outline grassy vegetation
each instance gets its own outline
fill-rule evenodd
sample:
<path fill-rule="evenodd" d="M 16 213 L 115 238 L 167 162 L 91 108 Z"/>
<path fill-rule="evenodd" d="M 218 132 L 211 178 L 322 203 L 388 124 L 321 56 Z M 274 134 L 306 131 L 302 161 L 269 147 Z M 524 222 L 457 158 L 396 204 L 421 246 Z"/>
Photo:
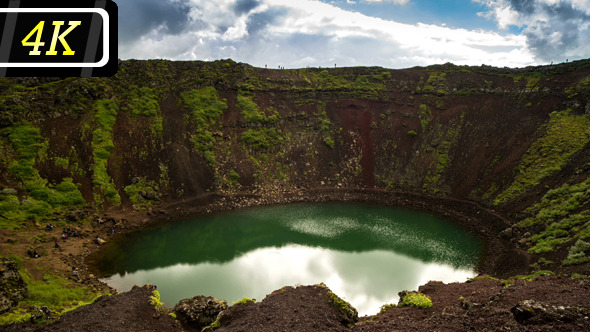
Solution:
<path fill-rule="evenodd" d="M 573 86 L 565 90 L 565 93 L 568 98 L 574 98 L 579 96 L 582 94 L 587 94 L 590 89 L 590 76 L 583 78 L 580 82 L 577 83 Z"/>
<path fill-rule="evenodd" d="M 567 183 L 560 187 L 549 191 L 543 197 L 540 202 L 526 210 L 530 213 L 536 213 L 535 217 L 530 217 L 524 220 L 520 224 L 521 227 L 527 227 L 538 224 L 547 224 L 555 222 L 565 217 L 585 204 L 590 198 L 590 178 L 582 182 L 575 184 L 571 184 Z"/>
<path fill-rule="evenodd" d="M 81 306 L 93 303 L 101 294 L 92 292 L 88 289 L 80 287 L 73 282 L 51 274 L 45 274 L 44 279 L 39 281 L 33 281 L 30 276 L 26 271 L 20 271 L 27 285 L 29 292 L 29 297 L 22 301 L 14 308 L 4 314 L 0 315 L 0 325 L 4 325 L 12 323 L 26 322 L 30 320 L 33 307 L 48 307 L 56 318 L 64 314 Z M 46 323 L 43 321 L 38 321 L 35 323 Z"/>
<path fill-rule="evenodd" d="M 435 193 L 439 192 L 437 185 L 439 181 L 450 162 L 450 158 L 449 154 L 453 145 L 457 143 L 461 130 L 461 124 L 463 120 L 462 116 L 459 123 L 450 123 L 448 131 L 444 134 L 442 142 L 437 146 L 433 154 L 432 162 L 424 183 L 423 188 L 432 192 Z M 438 130 L 439 132 L 441 129 L 440 124 Z"/>
<path fill-rule="evenodd" d="M 244 305 L 250 303 L 255 303 L 257 302 L 253 299 L 247 298 L 248 297 L 243 297 L 243 298 L 235 302 L 233 302 L 233 305 Z"/>
<path fill-rule="evenodd" d="M 543 197 L 540 202 L 527 209 L 526 212 L 534 214 L 518 224 L 522 228 L 544 226 L 544 229 L 530 238 L 532 246 L 528 251 L 539 254 L 554 251 L 562 245 L 571 241 L 575 237 L 582 239 L 590 237 L 590 210 L 584 208 L 590 199 L 590 178 L 582 182 L 575 184 L 571 184 L 567 183 L 560 187 L 549 191 Z M 579 251 L 574 250 L 574 254 L 579 254 Z"/>
<path fill-rule="evenodd" d="M 39 129 L 27 123 L 22 123 L 10 128 L 9 140 L 14 149 L 16 156 L 16 160 L 10 163 L 8 170 L 19 180 L 24 183 L 40 179 L 39 173 L 37 171 L 34 167 L 37 158 L 45 153 L 47 147 L 47 143 L 41 135 Z"/>
<path fill-rule="evenodd" d="M 159 291 L 157 290 L 153 290 L 152 294 L 150 297 L 150 304 L 155 307 L 157 311 L 161 310 L 163 307 L 163 302 L 161 301 L 161 297 Z"/>
<path fill-rule="evenodd" d="M 163 131 L 163 117 L 161 116 L 155 116 L 153 119 L 153 123 L 151 127 L 152 131 L 155 135 L 161 135 L 161 134 Z"/>
<path fill-rule="evenodd" d="M 393 308 L 397 308 L 397 305 L 395 304 L 385 304 L 380 307 L 380 313 L 383 313 L 388 310 Z"/>
<path fill-rule="evenodd" d="M 276 124 L 280 118 L 278 113 L 274 108 L 270 108 L 263 112 L 253 100 L 250 92 L 240 91 L 238 93 L 238 107 L 242 110 L 241 114 L 245 121 L 250 124 L 266 124 L 266 127 L 260 127 L 250 128 L 244 131 L 241 135 L 241 141 L 247 146 L 256 151 L 265 151 L 273 146 L 284 142 L 281 131 L 273 127 L 267 127 Z"/>
<path fill-rule="evenodd" d="M 543 180 L 561 170 L 566 164 L 571 156 L 577 152 L 587 144 L 590 140 L 590 116 L 586 115 L 572 115 L 570 111 L 565 111 L 561 112 L 553 112 L 549 121 L 545 127 L 545 132 L 531 147 L 522 158 L 516 169 L 516 174 L 513 182 L 508 188 L 498 195 L 494 202 L 496 205 L 505 203 L 515 198 L 539 184 Z"/>
<path fill-rule="evenodd" d="M 252 148 L 257 151 L 264 151 L 277 143 L 281 143 L 285 140 L 282 137 L 282 132 L 274 128 L 250 128 L 243 132 L 241 136 L 241 139 L 244 144 Z"/>
<path fill-rule="evenodd" d="M 19 191 L 11 188 L 6 188 L 0 191 L 0 215 L 4 218 L 0 218 L 0 225 L 8 229 L 21 228 L 20 221 L 49 217 L 53 214 L 55 208 L 59 209 L 84 204 L 85 202 L 76 184 L 74 184 L 71 178 L 67 178 L 57 185 L 50 185 L 42 178 L 34 167 L 38 158 L 46 158 L 47 143 L 42 137 L 38 128 L 26 123 L 22 123 L 13 127 L 5 129 L 9 131 L 8 137 L 14 152 L 14 160 L 10 162 L 8 169 L 21 183 L 21 196 L 19 197 Z"/>
<path fill-rule="evenodd" d="M 157 90 L 151 88 L 145 87 L 140 88 L 134 85 L 128 95 L 129 101 L 128 106 L 133 116 L 139 116 L 152 117 L 158 115 L 160 112 L 160 106 L 158 102 L 159 94 Z"/>
<path fill-rule="evenodd" d="M 227 109 L 227 100 L 220 100 L 217 92 L 214 87 L 209 86 L 200 89 L 187 91 L 181 94 L 182 100 L 191 112 L 192 119 L 195 124 L 200 127 L 204 126 L 208 126 L 216 122 Z"/>
<path fill-rule="evenodd" d="M 334 139 L 330 136 L 326 136 L 324 139 L 324 143 L 330 148 L 333 149 L 335 145 L 335 143 Z"/>
<path fill-rule="evenodd" d="M 92 180 L 96 191 L 94 196 L 97 203 L 102 203 L 104 198 L 116 205 L 120 204 L 120 196 L 107 171 L 108 161 L 114 148 L 112 131 L 115 123 L 118 111 L 118 105 L 112 100 L 100 100 L 95 103 L 96 110 L 95 121 L 99 127 L 92 132 L 92 147 L 94 160 Z"/>
<path fill-rule="evenodd" d="M 37 200 L 33 198 L 26 196 L 19 200 L 17 195 L 0 194 L 0 214 L 3 218 L 0 218 L 0 226 L 4 229 L 20 229 L 25 227 L 27 223 L 22 223 L 27 220 L 35 220 L 39 218 L 49 217 L 52 213 L 52 208 L 50 204 L 46 202 Z"/>
<path fill-rule="evenodd" d="M 325 69 L 321 70 L 309 68 L 310 69 L 284 70 L 288 78 L 260 80 L 250 80 L 251 86 L 260 89 L 273 89 L 288 90 L 300 92 L 313 91 L 323 91 L 336 93 L 341 96 L 375 100 L 381 97 L 386 98 L 385 88 L 386 84 L 391 78 L 391 73 L 380 69 L 369 69 L 362 73 L 358 73 L 354 71 L 332 70 Z"/>
<path fill-rule="evenodd" d="M 420 120 L 423 132 L 424 131 L 425 131 L 428 125 L 432 119 L 432 114 L 431 110 L 427 105 L 423 104 L 419 105 L 421 116 Z"/>
<path fill-rule="evenodd" d="M 590 257 L 586 256 L 586 252 L 590 250 L 590 243 L 583 240 L 579 239 L 569 250 L 567 258 L 562 261 L 563 265 L 576 265 L 585 263 L 590 261 Z"/>
<path fill-rule="evenodd" d="M 379 74 L 371 75 L 333 75 L 327 70 L 323 70 L 318 73 L 310 70 L 301 70 L 309 81 L 316 86 L 314 87 L 321 90 L 363 90 L 368 93 L 377 91 L 383 89 L 383 81 L 391 76 L 389 72 L 383 72 Z"/>
<path fill-rule="evenodd" d="M 398 307 L 411 306 L 423 309 L 431 308 L 433 304 L 431 300 L 427 295 L 421 293 L 415 292 L 406 294 L 398 305 Z"/>
<path fill-rule="evenodd" d="M 238 108 L 242 110 L 241 114 L 244 119 L 247 123 L 274 124 L 278 122 L 280 118 L 278 111 L 272 107 L 267 108 L 264 112 L 260 110 L 259 106 L 254 102 L 253 97 L 250 92 L 239 90 L 237 98 L 238 104 Z"/>
<path fill-rule="evenodd" d="M 227 110 L 227 101 L 219 98 L 217 91 L 214 87 L 208 87 L 187 91 L 181 94 L 182 101 L 190 109 L 190 118 L 196 129 L 191 139 L 194 149 L 202 155 L 209 165 L 214 166 L 217 164 L 215 153 L 215 147 L 216 141 L 213 135 L 212 131 L 224 112 Z"/>
<path fill-rule="evenodd" d="M 235 185 L 239 183 L 240 176 L 234 169 L 230 170 L 228 176 L 229 180 L 232 185 Z"/>
<path fill-rule="evenodd" d="M 27 185 L 27 189 L 32 197 L 37 200 L 48 202 L 53 207 L 63 207 L 80 205 L 86 203 L 78 188 L 78 185 L 74 184 L 72 178 L 65 178 L 62 182 L 54 186 L 53 188 L 47 187 L 39 183 L 32 183 Z"/>
<path fill-rule="evenodd" d="M 350 303 L 344 300 L 334 293 L 328 290 L 327 295 L 329 302 L 340 312 L 346 316 L 347 320 L 350 328 L 358 319 L 358 314 L 356 310 Z M 323 283 L 319 286 L 328 288 Z"/>
<path fill-rule="evenodd" d="M 137 117 L 139 116 L 151 118 L 153 122 L 151 127 L 152 131 L 155 135 L 161 134 L 163 130 L 163 117 L 161 116 L 159 100 L 159 91 L 153 88 L 132 86 L 127 95 L 128 99 L 127 108 L 131 111 L 132 116 Z"/>
<path fill-rule="evenodd" d="M 146 200 L 144 196 L 150 195 L 157 199 L 157 185 L 154 181 L 150 181 L 144 178 L 139 178 L 139 181 L 125 187 L 124 190 L 127 195 L 133 204 L 139 208 L 144 209 L 155 204 L 156 204 L 157 200 L 153 199 L 147 199 Z"/>
<path fill-rule="evenodd" d="M 422 77 L 418 85 L 416 91 L 424 93 L 440 95 L 446 95 L 450 92 L 447 86 L 446 78 L 447 74 L 444 72 L 432 72 L 425 83 Z"/>
<path fill-rule="evenodd" d="M 215 321 L 201 330 L 201 332 L 212 331 L 216 330 L 217 329 L 221 326 L 220 323 L 220 317 L 219 314 Z"/>

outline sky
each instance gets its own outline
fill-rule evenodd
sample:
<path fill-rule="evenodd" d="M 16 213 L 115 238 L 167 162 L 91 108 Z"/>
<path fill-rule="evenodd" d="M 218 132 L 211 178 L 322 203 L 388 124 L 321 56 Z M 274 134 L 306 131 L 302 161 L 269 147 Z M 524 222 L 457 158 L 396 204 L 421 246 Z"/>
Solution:
<path fill-rule="evenodd" d="M 519 67 L 563 62 L 590 58 L 590 0 L 309 0 L 115 0 L 119 8 L 118 29 L 120 59 L 216 60 L 229 58 L 259 67 L 286 68 L 364 66 L 378 66 L 397 69 L 451 62 L 458 65 L 490 65 L 500 67 Z"/>

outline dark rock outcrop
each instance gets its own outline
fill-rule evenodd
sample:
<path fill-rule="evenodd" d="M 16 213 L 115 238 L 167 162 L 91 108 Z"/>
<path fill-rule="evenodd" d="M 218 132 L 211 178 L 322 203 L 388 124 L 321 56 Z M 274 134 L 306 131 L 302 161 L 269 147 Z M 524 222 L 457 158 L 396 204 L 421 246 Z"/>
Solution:
<path fill-rule="evenodd" d="M 511 309 L 515 319 L 521 324 L 526 325 L 532 325 L 554 323 L 559 322 L 570 323 L 580 321 L 588 320 L 590 315 L 590 311 L 586 308 L 567 306 L 559 306 L 546 304 L 535 300 L 523 300 Z"/>
<path fill-rule="evenodd" d="M 220 312 L 228 308 L 226 301 L 216 299 L 216 298 L 208 296 L 203 296 L 199 295 L 188 299 L 181 300 L 174 308 L 177 318 L 183 326 L 197 329 L 199 331 L 213 323 L 217 318 Z"/>
<path fill-rule="evenodd" d="M 24 299 L 28 296 L 28 290 L 26 285 L 19 272 L 17 263 L 11 260 L 2 258 L 0 261 L 0 313 L 3 313 L 9 310 L 18 304 L 18 302 Z"/>
<path fill-rule="evenodd" d="M 284 287 L 268 295 L 261 302 L 247 301 L 237 303 L 221 313 L 217 331 L 256 331 L 260 332 L 269 331 L 296 331 L 301 332 L 314 331 L 349 331 L 351 322 L 348 310 L 344 310 L 331 299 L 332 292 L 322 284 L 311 286 Z M 350 307 L 354 312 L 356 322 L 356 309 Z"/>

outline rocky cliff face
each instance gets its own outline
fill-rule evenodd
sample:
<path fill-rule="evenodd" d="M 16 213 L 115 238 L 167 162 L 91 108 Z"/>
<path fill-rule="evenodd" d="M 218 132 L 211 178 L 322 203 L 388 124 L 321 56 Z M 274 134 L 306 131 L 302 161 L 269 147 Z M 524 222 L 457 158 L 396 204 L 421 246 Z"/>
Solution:
<path fill-rule="evenodd" d="M 475 201 L 509 216 L 516 226 L 505 231 L 505 236 L 515 236 L 528 251 L 545 255 L 541 265 L 566 266 L 577 272 L 585 271 L 590 233 L 590 144 L 590 61 L 521 69 L 455 66 L 450 64 L 402 70 L 375 68 L 349 68 L 278 70 L 260 69 L 228 60 L 215 62 L 121 61 L 118 74 L 112 78 L 70 79 L 0 79 L 0 222 L 10 227 L 30 218 L 42 222 L 87 202 L 100 207 L 148 208 L 163 200 L 172 201 L 213 192 L 269 193 L 320 187 L 366 187 Z"/>
<path fill-rule="evenodd" d="M 19 272 L 17 263 L 7 259 L 2 258 L 0 261 L 0 313 L 3 313 L 9 310 L 28 296 L 28 289 Z"/>

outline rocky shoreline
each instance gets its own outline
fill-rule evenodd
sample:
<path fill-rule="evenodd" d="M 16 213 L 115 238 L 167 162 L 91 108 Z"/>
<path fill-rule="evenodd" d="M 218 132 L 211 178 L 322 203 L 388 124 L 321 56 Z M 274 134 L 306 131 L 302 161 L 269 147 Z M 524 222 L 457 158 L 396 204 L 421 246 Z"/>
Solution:
<path fill-rule="evenodd" d="M 399 207 L 424 211 L 444 217 L 468 230 L 486 242 L 487 252 L 477 268 L 478 273 L 503 278 L 529 272 L 529 255 L 519 247 L 517 230 L 511 226 L 510 221 L 497 212 L 483 207 L 476 203 L 448 198 L 423 195 L 405 192 L 393 192 L 377 189 L 355 188 L 321 188 L 287 191 L 261 190 L 250 193 L 235 192 L 225 193 L 214 193 L 172 202 L 164 202 L 155 209 L 151 208 L 145 211 L 128 211 L 121 209 L 113 209 L 93 218 L 91 223 L 85 223 L 80 230 L 82 237 L 68 240 L 59 248 L 49 248 L 47 256 L 39 258 L 35 263 L 47 260 L 43 265 L 49 269 L 67 276 L 70 272 L 69 266 L 76 266 L 79 272 L 80 281 L 93 289 L 104 291 L 110 289 L 98 279 L 96 272 L 92 268 L 92 258 L 100 249 L 100 245 L 95 242 L 97 237 L 108 241 L 113 238 L 144 227 L 170 222 L 184 218 L 263 205 L 303 202 L 358 202 Z M 436 284 L 436 290 L 444 293 L 445 286 Z M 193 296 L 199 294 L 187 294 L 187 298 Z M 48 260 L 49 256 L 54 256 L 52 260 Z"/>

